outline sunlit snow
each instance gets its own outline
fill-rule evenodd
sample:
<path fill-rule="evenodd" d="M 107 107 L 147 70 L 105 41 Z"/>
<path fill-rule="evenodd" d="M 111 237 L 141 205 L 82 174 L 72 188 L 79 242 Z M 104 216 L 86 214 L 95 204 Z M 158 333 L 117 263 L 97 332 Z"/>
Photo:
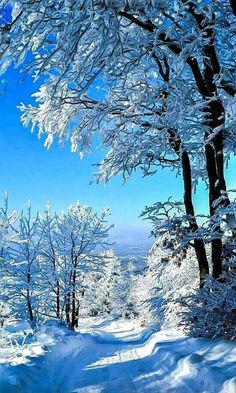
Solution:
<path fill-rule="evenodd" d="M 77 332 L 73 333 L 56 323 L 48 324 L 40 329 L 34 336 L 30 336 L 29 328 L 26 324 L 10 325 L 4 331 L 10 342 L 1 350 L 0 383 L 0 393 L 7 393 L 76 393 L 104 392 L 119 393 L 139 392 L 184 393 L 236 393 L 236 348 L 234 342 L 219 339 L 213 340 L 189 338 L 173 330 L 155 332 L 150 328 L 142 328 L 138 320 L 123 320 L 91 318 L 82 319 Z M 27 339 L 19 345 L 13 341 L 17 334 L 19 338 L 22 334 L 28 334 Z"/>

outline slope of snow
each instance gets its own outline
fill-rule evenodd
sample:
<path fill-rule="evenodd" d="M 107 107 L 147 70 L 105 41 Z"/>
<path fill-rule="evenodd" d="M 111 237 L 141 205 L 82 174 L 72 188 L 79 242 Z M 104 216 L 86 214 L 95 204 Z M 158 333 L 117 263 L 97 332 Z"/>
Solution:
<path fill-rule="evenodd" d="M 0 351 L 0 393 L 96 393 L 100 392 L 113 393 L 145 392 L 178 393 L 236 393 L 236 343 L 223 340 L 189 339 L 173 330 L 156 332 L 141 328 L 139 321 L 85 319 L 81 322 L 78 333 L 72 333 L 54 324 L 46 326 L 33 336 L 27 333 L 28 326 L 24 327 L 23 334 L 28 335 L 25 341 L 17 344 L 13 342 Z M 17 328 L 8 327 L 5 335 L 16 335 Z"/>

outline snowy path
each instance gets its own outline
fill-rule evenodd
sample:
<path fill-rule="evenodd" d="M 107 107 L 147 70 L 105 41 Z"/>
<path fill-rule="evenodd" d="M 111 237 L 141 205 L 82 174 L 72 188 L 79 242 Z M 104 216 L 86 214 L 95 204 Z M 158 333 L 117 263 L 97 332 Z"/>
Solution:
<path fill-rule="evenodd" d="M 146 393 L 236 393 L 236 347 L 235 343 L 218 340 L 200 340 L 188 339 L 171 331 L 153 333 L 141 329 L 138 324 L 132 321 L 107 321 L 88 326 L 88 321 L 84 321 L 79 330 L 81 334 L 56 333 L 56 342 L 48 347 L 49 351 L 40 356 L 29 357 L 29 362 L 25 364 L 0 366 L 0 393 L 100 393 Z M 38 336 L 38 344 L 48 342 L 48 334 L 41 332 Z M 30 353 L 30 344 L 27 352 Z"/>

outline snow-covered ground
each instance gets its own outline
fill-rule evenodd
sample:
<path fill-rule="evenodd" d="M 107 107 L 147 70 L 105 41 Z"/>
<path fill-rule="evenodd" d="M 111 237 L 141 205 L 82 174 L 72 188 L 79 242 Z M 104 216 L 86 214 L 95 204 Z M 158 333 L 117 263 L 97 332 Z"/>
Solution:
<path fill-rule="evenodd" d="M 45 326 L 32 337 L 27 324 L 15 326 L 11 325 L 1 332 L 0 341 L 0 393 L 96 393 L 100 392 L 113 393 L 139 392 L 162 393 L 236 393 L 236 343 L 223 340 L 190 339 L 174 331 L 155 332 L 150 329 L 142 328 L 139 321 L 85 319 L 81 322 L 78 333 L 70 332 L 65 329 L 54 324 Z"/>

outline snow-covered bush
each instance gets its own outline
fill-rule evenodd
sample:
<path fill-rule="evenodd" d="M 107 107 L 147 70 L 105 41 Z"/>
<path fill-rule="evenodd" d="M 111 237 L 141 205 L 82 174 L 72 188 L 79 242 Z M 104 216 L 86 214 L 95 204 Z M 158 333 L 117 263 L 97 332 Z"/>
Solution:
<path fill-rule="evenodd" d="M 167 232 L 157 239 L 148 256 L 148 267 L 140 281 L 140 291 L 142 302 L 139 302 L 139 311 L 140 315 L 146 322 L 154 324 L 161 329 L 168 328 L 176 328 L 196 337 L 224 337 L 232 339 L 236 337 L 236 259 L 231 257 L 227 259 L 227 249 L 233 247 L 234 243 L 225 244 L 225 261 L 223 273 L 219 281 L 209 276 L 206 280 L 203 288 L 199 289 L 198 282 L 198 267 L 194 251 L 191 247 L 188 248 L 184 257 L 179 257 L 175 255 L 174 248 L 175 241 Z M 209 258 L 209 248 L 207 248 Z M 230 255 L 232 255 L 232 250 L 230 250 Z"/>
<path fill-rule="evenodd" d="M 179 300 L 179 307 L 181 307 L 181 311 L 180 326 L 189 334 L 200 337 L 224 337 L 232 339 L 236 339 L 236 260 L 232 258 L 225 264 L 223 273 L 220 280 L 216 280 L 210 277 L 206 281 L 204 288 L 193 293 Z"/>
<path fill-rule="evenodd" d="M 199 278 L 198 267 L 194 251 L 191 247 L 186 250 L 181 255 L 181 251 L 176 255 L 175 250 L 179 245 L 175 238 L 166 232 L 158 238 L 149 253 L 147 261 L 147 268 L 142 276 L 139 278 L 140 282 L 141 301 L 139 301 L 139 312 L 142 319 L 149 323 L 154 323 L 161 328 L 179 326 L 179 313 L 181 309 L 178 302 L 180 298 L 192 293 L 193 290 L 198 288 L 199 284 L 198 282 Z"/>

